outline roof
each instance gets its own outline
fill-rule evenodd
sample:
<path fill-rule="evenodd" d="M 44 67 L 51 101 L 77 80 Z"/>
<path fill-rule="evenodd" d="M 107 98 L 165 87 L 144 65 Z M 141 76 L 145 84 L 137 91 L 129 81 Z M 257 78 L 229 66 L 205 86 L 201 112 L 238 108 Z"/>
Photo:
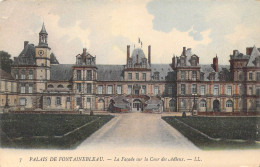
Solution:
<path fill-rule="evenodd" d="M 59 62 L 53 52 L 52 54 L 51 52 L 50 57 L 50 63 L 53 64 L 59 64 Z"/>
<path fill-rule="evenodd" d="M 171 64 L 152 64 L 151 66 L 151 70 L 152 74 L 151 72 L 152 78 L 153 78 L 155 72 L 159 72 L 159 81 L 163 81 L 167 80 L 170 81 L 174 80 L 175 76 L 174 78 L 174 73 L 170 65 Z"/>
<path fill-rule="evenodd" d="M 0 70 L 0 79 L 13 80 L 14 80 L 14 79 L 10 73 L 8 73 L 5 71 L 1 69 Z"/>
<path fill-rule="evenodd" d="M 141 48 L 137 48 L 133 50 L 131 58 L 132 58 L 133 66 L 136 62 L 137 64 L 137 57 L 138 59 L 138 63 L 141 63 L 143 58 L 146 58 L 144 53 L 142 49 Z M 137 56 L 138 54 L 138 58 Z"/>
<path fill-rule="evenodd" d="M 247 66 L 250 67 L 255 67 L 254 61 L 255 61 L 257 57 L 260 57 L 260 53 L 258 49 L 257 50 L 256 46 L 254 46 L 251 52 L 249 60 Z"/>
<path fill-rule="evenodd" d="M 44 23 L 43 22 L 42 28 L 40 32 L 40 34 L 47 34 L 48 35 L 47 31 L 46 31 Z"/>
<path fill-rule="evenodd" d="M 14 59 L 13 65 L 34 65 L 36 64 L 35 57 L 35 48 L 33 44 L 27 44 L 19 55 L 16 59 Z"/>
<path fill-rule="evenodd" d="M 73 75 L 73 69 L 72 71 L 73 64 L 56 64 L 54 65 L 55 64 L 51 65 L 50 72 L 50 80 L 55 81 L 62 81 L 66 80 L 67 81 L 72 79 Z"/>
<path fill-rule="evenodd" d="M 218 72 L 216 72 L 213 68 L 211 64 L 206 64 L 200 65 L 201 69 L 200 67 L 200 72 L 203 72 L 204 74 L 204 81 L 209 81 L 209 77 L 210 73 L 214 72 L 215 74 L 215 80 L 213 81 L 219 81 L 219 73 L 221 73 L 221 72 L 225 74 L 227 76 L 226 80 L 230 79 L 229 78 L 230 70 L 229 72 L 230 66 L 228 65 L 218 65 Z"/>
<path fill-rule="evenodd" d="M 98 72 L 97 80 L 100 81 L 122 81 L 124 80 L 123 75 L 124 65 L 97 65 L 97 74 Z"/>

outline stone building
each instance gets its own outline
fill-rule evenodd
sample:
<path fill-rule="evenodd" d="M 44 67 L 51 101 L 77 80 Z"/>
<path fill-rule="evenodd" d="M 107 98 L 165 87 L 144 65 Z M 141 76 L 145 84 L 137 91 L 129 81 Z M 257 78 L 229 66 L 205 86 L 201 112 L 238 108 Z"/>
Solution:
<path fill-rule="evenodd" d="M 255 47 L 251 48 L 247 48 L 245 55 L 235 50 L 230 57 L 230 65 L 219 65 L 217 55 L 213 60 L 213 65 L 201 65 L 199 62 L 199 57 L 184 47 L 180 56 L 173 56 L 171 64 L 153 64 L 151 46 L 148 46 L 146 56 L 142 48 L 135 48 L 131 50 L 128 44 L 126 48 L 126 65 L 105 65 L 97 64 L 95 57 L 84 48 L 82 53 L 75 55 L 75 64 L 60 64 L 48 44 L 48 34 L 43 23 L 42 29 L 39 34 L 39 44 L 35 46 L 27 41 L 24 42 L 24 48 L 18 57 L 15 57 L 11 72 L 12 76 L 1 78 L 1 83 L 5 82 L 12 83 L 13 87 L 11 92 L 5 91 L 3 84 L 1 84 L 1 107 L 4 108 L 6 95 L 9 99 L 10 110 L 21 111 L 59 111 L 68 112 L 77 111 L 104 110 L 126 112 L 132 111 L 139 112 L 172 112 L 176 111 L 199 112 L 242 112 L 259 111 L 260 77 L 260 55 L 259 50 Z"/>

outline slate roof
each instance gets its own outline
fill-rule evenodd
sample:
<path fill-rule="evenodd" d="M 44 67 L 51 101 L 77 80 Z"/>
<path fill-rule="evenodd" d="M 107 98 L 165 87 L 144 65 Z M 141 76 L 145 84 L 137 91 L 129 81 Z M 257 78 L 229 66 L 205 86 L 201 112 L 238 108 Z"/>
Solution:
<path fill-rule="evenodd" d="M 251 52 L 249 60 L 247 66 L 250 67 L 254 67 L 255 66 L 254 62 L 258 56 L 259 57 L 260 57 L 260 53 L 258 49 L 257 50 L 256 46 L 254 46 Z"/>
<path fill-rule="evenodd" d="M 233 59 L 249 59 L 249 55 L 244 55 L 244 54 L 239 52 L 238 50 L 234 50 L 234 51 L 233 55 L 230 55 L 230 58 Z"/>
<path fill-rule="evenodd" d="M 175 76 L 174 78 L 174 73 L 170 65 L 171 64 L 152 64 L 151 66 L 151 70 L 152 74 L 151 72 L 152 78 L 153 78 L 155 72 L 159 72 L 159 81 L 163 81 L 167 80 L 170 81 L 174 80 Z"/>
<path fill-rule="evenodd" d="M 50 72 L 50 80 L 55 81 L 64 81 L 64 80 L 66 81 L 71 80 L 73 76 L 73 72 L 72 68 L 73 64 L 54 64 L 56 65 L 51 65 Z"/>
<path fill-rule="evenodd" d="M 219 73 L 222 72 L 227 76 L 227 79 L 226 80 L 230 79 L 229 78 L 230 72 L 229 68 L 230 70 L 230 66 L 228 65 L 218 65 L 218 72 L 215 72 L 215 71 L 212 66 L 211 64 L 206 64 L 200 65 L 201 69 L 200 67 L 200 72 L 203 72 L 204 74 L 204 81 L 209 81 L 209 74 L 213 72 L 215 73 L 215 80 L 213 81 L 219 81 Z"/>
<path fill-rule="evenodd" d="M 33 44 L 27 44 L 17 58 L 14 60 L 13 65 L 34 65 L 36 64 L 35 57 L 35 48 Z"/>
<path fill-rule="evenodd" d="M 137 48 L 133 50 L 131 58 L 132 58 L 132 60 L 133 66 L 136 62 L 137 64 L 137 54 L 138 56 L 138 63 L 141 63 L 143 58 L 146 58 L 144 53 L 142 49 L 141 48 Z"/>
<path fill-rule="evenodd" d="M 0 79 L 10 80 L 14 80 L 14 79 L 10 73 L 8 73 L 5 71 L 1 69 L 0 70 Z"/>
<path fill-rule="evenodd" d="M 100 81 L 123 81 L 123 75 L 124 65 L 97 65 L 97 70 L 98 76 L 97 80 Z"/>
<path fill-rule="evenodd" d="M 59 64 L 59 62 L 53 52 L 52 54 L 51 52 L 50 57 L 50 63 L 53 64 Z"/>
<path fill-rule="evenodd" d="M 47 34 L 48 35 L 47 31 L 46 31 L 44 23 L 43 22 L 42 28 L 40 32 L 40 34 Z"/>

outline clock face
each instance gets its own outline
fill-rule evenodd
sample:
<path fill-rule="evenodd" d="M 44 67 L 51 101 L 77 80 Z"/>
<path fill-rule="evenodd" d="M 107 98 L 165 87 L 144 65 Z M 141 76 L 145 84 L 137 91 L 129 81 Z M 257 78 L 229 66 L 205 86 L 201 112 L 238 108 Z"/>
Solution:
<path fill-rule="evenodd" d="M 38 53 L 41 57 L 44 53 L 44 51 L 43 50 L 39 50 Z"/>

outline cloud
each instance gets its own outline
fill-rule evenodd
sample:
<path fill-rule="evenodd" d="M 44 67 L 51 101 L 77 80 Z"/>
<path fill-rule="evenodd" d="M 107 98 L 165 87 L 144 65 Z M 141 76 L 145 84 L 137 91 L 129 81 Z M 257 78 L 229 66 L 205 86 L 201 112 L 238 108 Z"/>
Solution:
<path fill-rule="evenodd" d="M 139 1 L 135 0 L 119 1 L 105 1 L 101 0 L 97 1 L 85 1 L 81 0 L 69 1 L 63 1 L 59 0 L 51 1 L 19 1 L 11 0 L 1 2 L 0 9 L 0 25 L 5 25 L 0 27 L 0 50 L 6 50 L 16 57 L 22 49 L 24 40 L 28 40 L 37 45 L 38 41 L 38 36 L 43 20 L 49 35 L 49 45 L 61 63 L 70 63 L 75 62 L 75 55 L 82 52 L 82 48 L 86 47 L 91 54 L 96 55 L 98 64 L 125 64 L 126 58 L 126 45 L 131 45 L 131 49 L 138 46 L 137 41 L 139 36 L 143 42 L 143 50 L 147 54 L 147 45 L 152 45 L 152 63 L 170 63 L 173 54 L 180 54 L 183 46 L 194 48 L 194 52 L 200 56 L 203 63 L 209 63 L 209 57 L 213 57 L 217 53 L 223 54 L 223 60 L 227 61 L 224 55 L 228 55 L 242 41 L 249 41 L 245 44 L 249 45 L 253 42 L 258 44 L 260 38 L 253 38 L 255 33 L 259 34 L 259 18 L 255 15 L 259 13 L 259 2 L 253 2 L 237 1 L 238 5 L 234 5 L 226 1 L 199 1 L 169 1 L 145 0 Z M 231 40 L 244 30 L 240 27 L 246 27 L 246 35 L 240 38 L 236 38 L 237 43 Z"/>

